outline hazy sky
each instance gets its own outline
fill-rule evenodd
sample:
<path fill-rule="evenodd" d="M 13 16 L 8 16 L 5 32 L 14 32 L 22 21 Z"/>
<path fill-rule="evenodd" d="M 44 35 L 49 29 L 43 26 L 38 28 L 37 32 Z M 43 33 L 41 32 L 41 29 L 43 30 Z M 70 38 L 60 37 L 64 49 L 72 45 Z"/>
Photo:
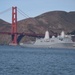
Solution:
<path fill-rule="evenodd" d="M 7 9 L 10 8 L 12 8 L 12 6 L 16 6 L 20 9 L 30 17 L 34 17 L 46 12 L 51 11 L 58 10 L 67 11 L 67 12 L 71 11 L 75 11 L 75 0 L 0 0 L 0 15 L 0 19 L 2 19 L 8 22 L 11 22 L 11 10 L 2 14 L 1 13 L 2 12 Z M 27 18 L 18 13 L 18 20 L 20 20 L 25 18 Z"/>

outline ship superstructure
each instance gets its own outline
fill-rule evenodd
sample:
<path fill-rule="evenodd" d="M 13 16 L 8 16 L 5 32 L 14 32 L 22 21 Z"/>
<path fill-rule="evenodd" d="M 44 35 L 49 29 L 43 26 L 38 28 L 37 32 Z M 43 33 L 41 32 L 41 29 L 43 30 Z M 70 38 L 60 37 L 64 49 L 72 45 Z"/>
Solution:
<path fill-rule="evenodd" d="M 71 35 L 65 35 L 64 31 L 61 32 L 61 35 L 56 36 L 58 37 L 52 36 L 52 38 L 49 37 L 49 32 L 47 30 L 45 33 L 45 37 L 43 38 L 38 39 L 40 38 L 36 38 L 36 41 L 28 44 L 27 43 L 25 44 L 21 43 L 20 45 L 26 47 L 30 47 L 43 48 L 75 48 L 74 45 L 75 47 L 75 42 L 72 41 Z"/>

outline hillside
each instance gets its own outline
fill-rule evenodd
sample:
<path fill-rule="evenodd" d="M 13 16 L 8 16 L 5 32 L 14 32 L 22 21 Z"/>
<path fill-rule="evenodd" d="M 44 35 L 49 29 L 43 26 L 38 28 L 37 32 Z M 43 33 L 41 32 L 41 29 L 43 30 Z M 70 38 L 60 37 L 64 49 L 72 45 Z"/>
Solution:
<path fill-rule="evenodd" d="M 40 15 L 36 17 L 32 18 L 25 19 L 18 22 L 19 28 L 18 27 L 19 30 L 17 31 L 26 31 L 38 33 L 43 33 L 47 30 L 49 30 L 51 32 L 55 32 L 60 33 L 63 29 L 66 33 L 69 32 L 73 32 L 71 31 L 75 30 L 75 12 L 71 12 L 59 11 L 51 11 L 53 12 L 48 12 Z M 26 29 L 21 30 L 21 27 L 24 27 Z"/>
<path fill-rule="evenodd" d="M 7 22 L 1 19 L 0 20 L 0 32 L 10 32 L 10 23 Z M 11 36 L 10 35 L 2 34 L 0 34 L 0 44 L 5 44 L 9 43 L 11 39 L 10 40 Z"/>
<path fill-rule="evenodd" d="M 0 32 L 3 31 L 10 31 L 10 23 L 7 22 L 1 19 L 0 20 Z"/>
<path fill-rule="evenodd" d="M 18 21 L 18 32 L 24 32 L 37 33 L 35 34 L 40 33 L 38 34 L 43 33 L 45 33 L 46 29 L 47 30 L 51 33 L 49 34 L 58 33 L 58 34 L 63 30 L 66 32 L 64 33 L 69 33 L 75 31 L 75 12 L 71 12 L 59 11 L 50 11 L 52 12 L 47 12 L 33 18 L 32 17 L 30 18 L 25 19 Z M 0 19 L 0 31 L 10 31 L 10 24 Z M 5 36 L 3 41 L 3 39 L 1 35 L 0 36 L 0 40 L 1 38 L 3 42 L 5 39 L 5 42 L 9 43 L 6 41 L 10 41 L 10 37 L 12 37 L 8 35 L 7 34 L 8 38 L 6 37 Z M 27 41 L 32 38 L 30 37 L 25 36 L 25 37 L 22 38 L 21 42 Z"/>

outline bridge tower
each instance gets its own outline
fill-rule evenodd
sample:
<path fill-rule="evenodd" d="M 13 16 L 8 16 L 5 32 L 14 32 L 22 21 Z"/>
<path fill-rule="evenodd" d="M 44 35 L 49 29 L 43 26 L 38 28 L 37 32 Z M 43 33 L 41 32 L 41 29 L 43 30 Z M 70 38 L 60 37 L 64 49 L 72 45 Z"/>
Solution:
<path fill-rule="evenodd" d="M 12 7 L 12 21 L 11 30 L 12 40 L 11 45 L 17 45 L 17 7 Z"/>

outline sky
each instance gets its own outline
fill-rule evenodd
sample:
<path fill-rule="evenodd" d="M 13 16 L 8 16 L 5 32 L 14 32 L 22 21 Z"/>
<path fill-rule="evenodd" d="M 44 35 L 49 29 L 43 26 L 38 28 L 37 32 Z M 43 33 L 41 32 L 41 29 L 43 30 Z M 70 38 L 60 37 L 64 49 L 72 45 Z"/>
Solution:
<path fill-rule="evenodd" d="M 42 14 L 46 12 L 53 11 L 57 11 L 57 10 L 61 11 L 59 10 L 68 12 L 72 11 L 75 11 L 75 0 L 0 0 L 0 19 L 2 19 L 6 21 L 11 23 L 12 21 L 11 17 L 12 17 L 11 13 L 12 15 L 12 6 L 15 7 L 16 6 L 18 8 L 30 17 L 35 17 Z M 18 20 L 21 20 L 26 18 L 28 18 L 22 15 L 18 12 L 18 18 L 17 16 Z M 8 9 L 11 8 L 11 10 L 7 12 L 4 12 L 4 11 Z M 3 11 L 4 13 L 2 13 Z"/>

